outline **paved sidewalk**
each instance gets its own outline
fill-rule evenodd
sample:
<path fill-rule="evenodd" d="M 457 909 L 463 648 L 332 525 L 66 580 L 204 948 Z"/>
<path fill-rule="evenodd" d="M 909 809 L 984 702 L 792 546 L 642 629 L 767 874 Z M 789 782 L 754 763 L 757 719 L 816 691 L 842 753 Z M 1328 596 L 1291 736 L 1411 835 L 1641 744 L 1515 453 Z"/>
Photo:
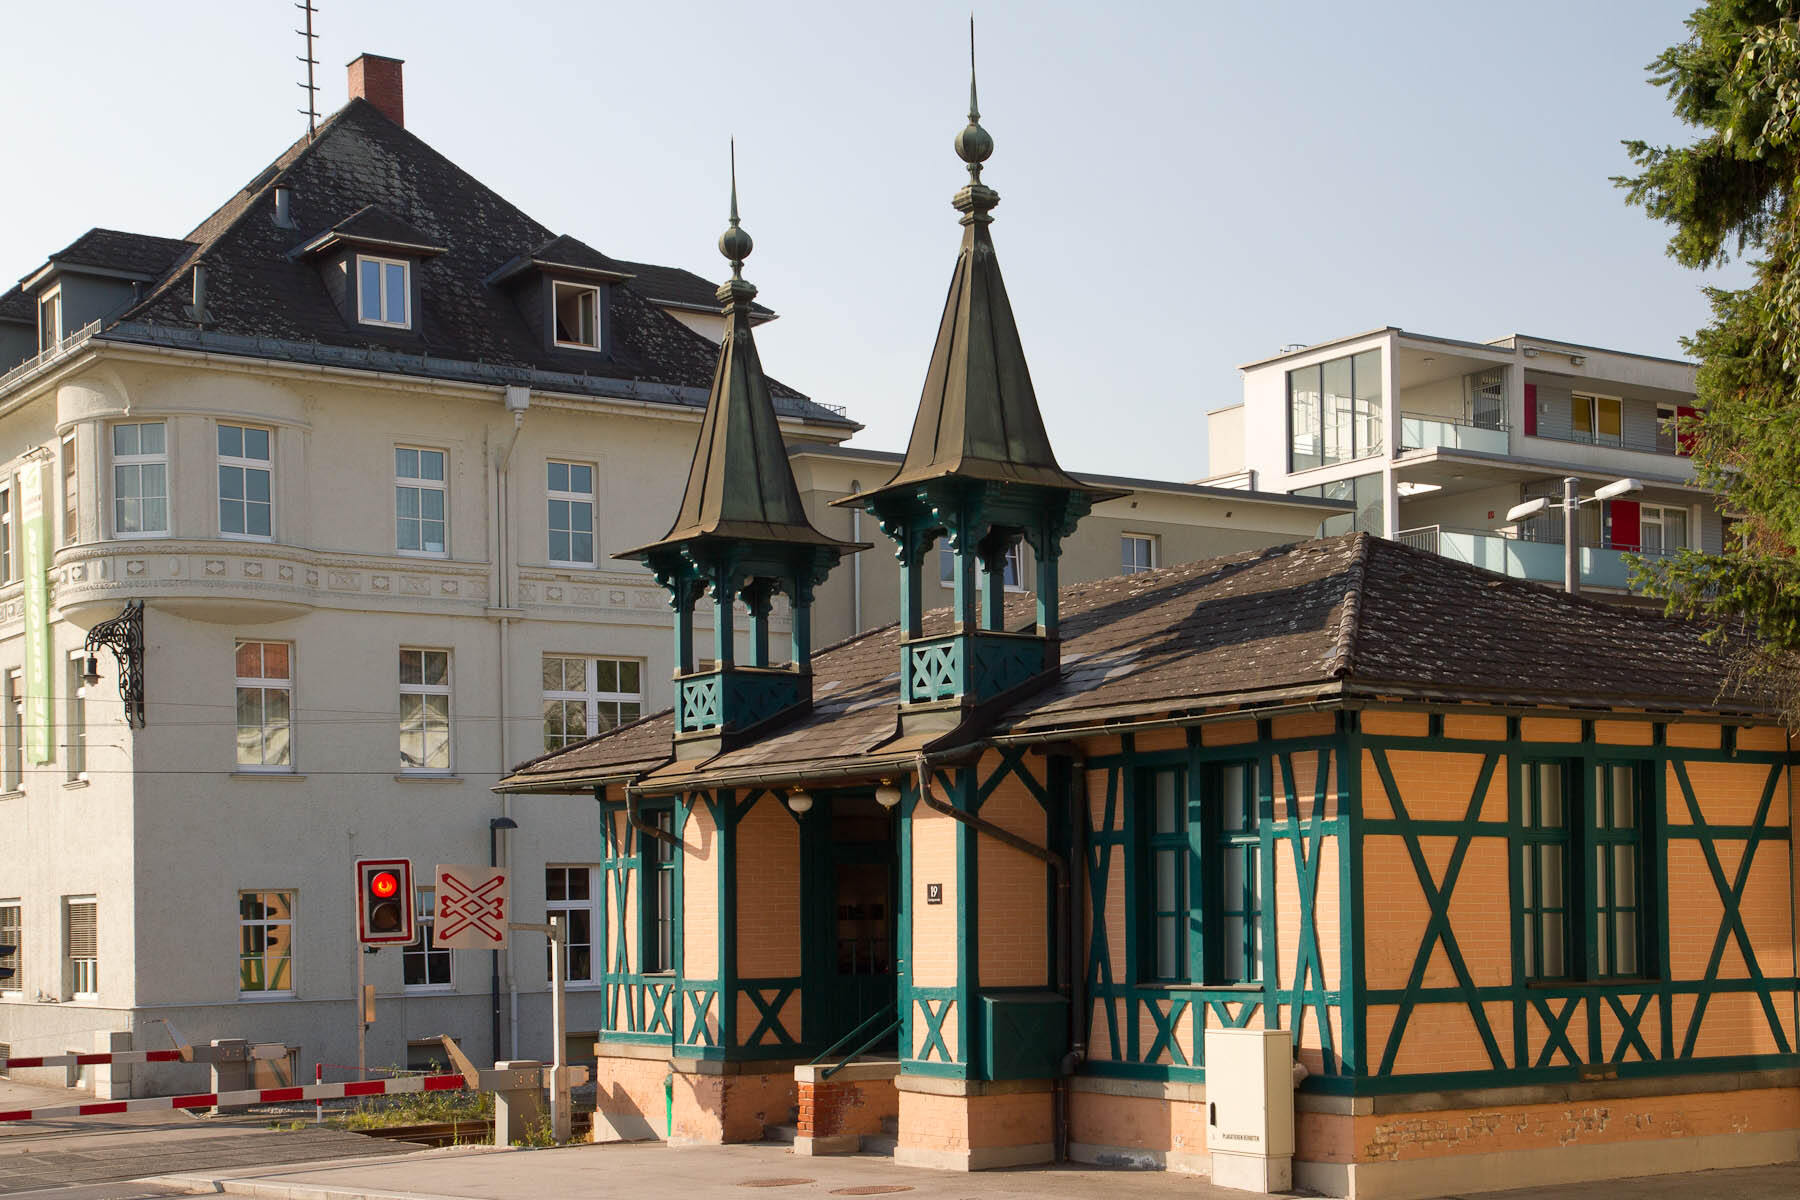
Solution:
<path fill-rule="evenodd" d="M 570 1147 L 537 1151 L 452 1148 L 387 1159 L 323 1163 L 232 1174 L 182 1173 L 144 1182 L 272 1200 L 513 1200 L 520 1197 L 551 1197 L 562 1200 L 636 1200 L 648 1194 L 687 1198 L 744 1197 L 747 1188 L 772 1196 L 802 1196 L 904 1194 L 907 1200 L 993 1200 L 1010 1197 L 1105 1197 L 1109 1200 L 1247 1200 L 1249 1193 L 1214 1187 L 1197 1176 L 1075 1167 L 1039 1168 L 960 1174 L 910 1169 L 871 1156 L 804 1158 L 777 1144 L 678 1148 L 644 1143 Z M 1800 1167 L 1784 1166 L 1483 1194 L 1482 1200 L 1651 1200 L 1666 1197 L 1712 1200 L 1791 1200 L 1800 1195 Z"/>

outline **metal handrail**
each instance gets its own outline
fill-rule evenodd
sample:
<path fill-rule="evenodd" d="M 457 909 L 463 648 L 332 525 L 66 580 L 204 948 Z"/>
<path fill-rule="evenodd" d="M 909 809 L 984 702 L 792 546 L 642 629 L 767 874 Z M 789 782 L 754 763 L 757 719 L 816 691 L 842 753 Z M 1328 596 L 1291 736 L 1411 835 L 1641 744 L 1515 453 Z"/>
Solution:
<path fill-rule="evenodd" d="M 891 1022 L 874 1033 L 854 1050 L 844 1056 L 842 1060 L 820 1073 L 820 1081 L 826 1081 L 891 1033 L 898 1029 L 901 1023 L 900 1017 L 896 1015 Z"/>
<path fill-rule="evenodd" d="M 813 1059 L 808 1065 L 813 1066 L 830 1057 L 845 1045 L 849 1043 L 871 1025 L 883 1019 L 896 1010 L 896 1002 L 890 1001 L 877 1010 L 857 1026 Z M 891 1023 L 868 1041 L 853 1054 L 846 1056 L 845 1062 L 854 1057 L 899 1024 L 899 1018 L 896 1014 Z M 829 1070 L 833 1072 L 844 1064 L 841 1062 Z"/>
<path fill-rule="evenodd" d="M 1565 432 L 1545 431 L 1541 426 L 1533 436 L 1566 443 L 1618 449 L 1677 457 L 1692 457 L 1681 452 L 1680 439 L 1673 434 L 1665 435 L 1660 431 L 1648 438 L 1636 432 L 1614 436 L 1573 430 Z"/>
<path fill-rule="evenodd" d="M 1422 549 L 1435 551 L 1436 539 L 1442 534 L 1458 534 L 1499 538 L 1536 544 L 1562 545 L 1561 537 L 1534 537 L 1521 532 L 1497 528 L 1460 527 L 1445 525 L 1432 525 L 1397 531 L 1394 540 Z M 1583 540 L 1582 549 L 1605 549 L 1637 554 L 1649 557 L 1672 557 L 1678 555 L 1684 547 L 1658 549 L 1635 545 L 1604 541 L 1596 545 Z M 1552 531 L 1560 534 L 1560 526 Z"/>
<path fill-rule="evenodd" d="M 1463 427 L 1504 432 L 1509 431 L 1510 426 L 1503 414 L 1497 422 L 1487 423 L 1480 422 L 1466 415 L 1454 415 L 1401 410 L 1400 417 Z"/>

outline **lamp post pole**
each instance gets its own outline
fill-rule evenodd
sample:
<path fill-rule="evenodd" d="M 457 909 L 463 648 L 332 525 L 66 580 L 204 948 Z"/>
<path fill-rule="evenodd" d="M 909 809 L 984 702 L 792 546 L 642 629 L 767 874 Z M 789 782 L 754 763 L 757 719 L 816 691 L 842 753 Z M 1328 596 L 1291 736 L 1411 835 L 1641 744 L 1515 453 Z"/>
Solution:
<path fill-rule="evenodd" d="M 1563 510 L 1565 557 L 1565 591 L 1572 595 L 1579 594 L 1580 583 L 1579 525 L 1578 520 L 1579 500 L 1578 493 L 1579 477 L 1570 476 L 1563 479 Z"/>

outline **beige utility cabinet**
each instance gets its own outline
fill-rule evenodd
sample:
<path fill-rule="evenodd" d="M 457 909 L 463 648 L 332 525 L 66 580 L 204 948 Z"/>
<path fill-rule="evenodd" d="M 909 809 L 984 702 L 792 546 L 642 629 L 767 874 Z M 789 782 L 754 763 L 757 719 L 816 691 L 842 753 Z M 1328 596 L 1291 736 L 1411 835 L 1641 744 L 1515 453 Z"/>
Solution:
<path fill-rule="evenodd" d="M 1291 1187 L 1294 1140 L 1293 1054 L 1290 1031 L 1211 1028 L 1205 1034 L 1206 1099 L 1208 1110 L 1208 1140 L 1213 1182 L 1219 1186 L 1266 1193 L 1285 1191 Z"/>

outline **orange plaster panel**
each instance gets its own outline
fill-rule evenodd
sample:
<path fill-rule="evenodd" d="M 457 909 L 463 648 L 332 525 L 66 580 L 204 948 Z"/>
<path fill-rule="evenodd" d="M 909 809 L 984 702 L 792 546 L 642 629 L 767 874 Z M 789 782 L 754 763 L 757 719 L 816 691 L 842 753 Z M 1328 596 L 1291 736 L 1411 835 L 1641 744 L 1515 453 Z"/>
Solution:
<path fill-rule="evenodd" d="M 1042 987 L 1048 984 L 1048 942 L 1051 924 L 1046 920 L 1049 893 L 1046 866 L 1040 861 L 986 837 L 972 840 L 978 863 L 979 978 L 984 987 Z M 979 815 L 1034 845 L 1043 845 L 1046 837 L 1045 813 L 1022 780 L 1011 774 L 986 798 Z"/>
<path fill-rule="evenodd" d="M 1207 1126 L 1205 1106 L 1202 1102 L 1172 1101 L 1146 1097 L 1129 1097 L 1077 1091 L 1070 1096 L 1071 1141 L 1091 1146 L 1195 1155 L 1207 1154 L 1206 1136 Z"/>
<path fill-rule="evenodd" d="M 1210 723 L 1201 726 L 1201 739 L 1204 746 L 1216 746 L 1246 744 L 1257 740 L 1257 722 L 1253 720 L 1233 721 Z"/>
<path fill-rule="evenodd" d="M 801 923 L 799 838 L 798 825 L 777 796 L 768 792 L 739 820 L 735 833 L 735 852 L 737 897 L 736 938 L 737 972 L 744 978 L 794 977 L 802 972 L 799 930 Z"/>
<path fill-rule="evenodd" d="M 1750 825 L 1755 819 L 1758 807 L 1769 782 L 1771 767 L 1765 763 L 1724 761 L 1720 762 L 1687 762 L 1685 770 L 1703 818 L 1710 825 Z M 1669 784 L 1670 823 L 1691 823 L 1685 796 L 1671 766 Z M 1778 779 L 1767 820 L 1775 826 L 1787 825 L 1787 794 L 1782 781 Z"/>
<path fill-rule="evenodd" d="M 1276 760 L 1281 766 L 1280 787 L 1276 789 L 1274 811 L 1276 819 L 1319 817 L 1329 819 L 1338 813 L 1336 767 L 1336 754 L 1328 750 L 1299 750 L 1287 756 L 1286 761 Z M 1319 801 L 1320 771 L 1324 772 L 1323 803 Z M 1292 775 L 1288 774 L 1286 763 L 1291 763 Z"/>
<path fill-rule="evenodd" d="M 1375 989 L 1404 987 L 1423 938 L 1430 912 L 1403 840 L 1399 836 L 1369 835 L 1363 839 L 1364 902 L 1363 907 L 1365 973 L 1368 987 Z"/>
<path fill-rule="evenodd" d="M 1521 736 L 1525 742 L 1574 743 L 1581 741 L 1581 723 L 1578 719 L 1533 717 L 1523 717 L 1521 721 Z"/>
<path fill-rule="evenodd" d="M 1800 1090 L 1790 1088 L 1543 1104 L 1356 1117 L 1355 1122 L 1355 1160 L 1360 1162 L 1417 1160 L 1453 1156 L 1537 1150 L 1558 1147 L 1608 1145 L 1730 1134 L 1781 1132 L 1800 1128 Z"/>
<path fill-rule="evenodd" d="M 953 987 L 958 981 L 956 918 L 959 906 L 956 866 L 956 821 L 920 804 L 914 807 L 910 821 L 912 870 L 910 914 L 913 925 L 911 943 L 913 957 L 910 965 L 913 984 L 923 987 Z M 926 904 L 927 883 L 940 883 L 943 891 L 941 904 Z"/>
<path fill-rule="evenodd" d="M 1665 743 L 1672 747 L 1718 750 L 1721 745 L 1719 726 L 1684 722 L 1670 722 L 1665 729 Z"/>
<path fill-rule="evenodd" d="M 1341 951 L 1341 888 L 1339 872 L 1340 843 L 1335 837 L 1328 837 L 1321 840 L 1316 866 L 1317 888 L 1313 906 L 1313 922 L 1319 946 L 1319 962 L 1326 990 L 1335 990 L 1340 987 Z"/>
<path fill-rule="evenodd" d="M 1365 710 L 1360 717 L 1361 732 L 1372 735 L 1388 736 L 1425 737 L 1429 731 L 1429 715 L 1422 712 L 1392 712 L 1376 710 Z"/>
<path fill-rule="evenodd" d="M 1336 718 L 1333 712 L 1317 712 L 1276 717 L 1272 724 L 1272 737 L 1278 740 L 1283 739 L 1331 735 L 1336 729 Z"/>
<path fill-rule="evenodd" d="M 1483 765 L 1484 755 L 1411 750 L 1386 752 L 1389 770 L 1408 815 L 1415 820 L 1461 820 L 1466 817 Z M 1500 813 L 1504 812 L 1505 784 L 1504 763 L 1496 766 L 1486 797 L 1491 802 L 1497 790 L 1501 803 Z"/>
<path fill-rule="evenodd" d="M 1595 720 L 1595 741 L 1600 744 L 1639 746 L 1653 745 L 1653 725 L 1647 721 L 1627 721 Z"/>
<path fill-rule="evenodd" d="M 1740 729 L 1736 743 L 1740 749 L 1747 750 L 1785 752 L 1789 748 L 1787 733 L 1783 728 L 1776 726 Z"/>
<path fill-rule="evenodd" d="M 1362 815 L 1365 819 L 1376 820 L 1392 819 L 1395 815 L 1389 800 L 1379 772 L 1371 755 L 1365 752 L 1362 756 L 1362 784 L 1360 800 L 1362 808 Z"/>
<path fill-rule="evenodd" d="M 1508 841 L 1501 837 L 1481 837 L 1471 839 L 1449 907 L 1452 929 L 1470 975 L 1477 986 L 1503 986 L 1511 982 L 1511 906 L 1509 898 Z"/>
<path fill-rule="evenodd" d="M 1186 730 L 1181 729 L 1161 729 L 1144 732 L 1136 735 L 1134 741 L 1134 749 L 1138 753 L 1186 749 L 1187 744 Z"/>
<path fill-rule="evenodd" d="M 1122 829 L 1124 818 L 1123 782 L 1117 770 L 1094 769 L 1087 773 L 1090 820 L 1094 829 L 1101 831 Z M 1109 826 L 1106 817 L 1106 806 L 1109 787 L 1117 789 L 1115 793 L 1113 818 Z"/>
<path fill-rule="evenodd" d="M 1453 713 L 1444 715 L 1444 734 L 1447 738 L 1469 740 L 1505 740 L 1507 736 L 1507 722 L 1504 716 L 1460 714 Z"/>
<path fill-rule="evenodd" d="M 1683 837 L 1670 837 L 1667 852 L 1669 896 L 1680 897 L 1680 902 L 1669 905 L 1667 913 L 1672 978 L 1679 981 L 1697 980 L 1703 977 L 1709 955 L 1723 917 L 1723 905 L 1698 841 Z"/>
<path fill-rule="evenodd" d="M 695 803 L 685 825 L 683 833 L 683 975 L 691 981 L 717 978 L 719 965 L 719 916 L 717 836 L 711 809 L 704 803 Z"/>
<path fill-rule="evenodd" d="M 1780 1027 L 1791 1049 L 1793 1043 L 1792 1000 L 1784 1005 L 1779 994 L 1773 1004 L 1776 1019 L 1773 1027 L 1759 998 L 1754 993 L 1714 993 L 1707 1003 L 1693 1049 L 1694 1058 L 1780 1054 L 1774 1029 Z M 1675 1025 L 1676 1043 L 1678 1049 L 1687 1035 L 1688 1021 Z"/>
<path fill-rule="evenodd" d="M 1474 1018 L 1468 1006 L 1460 1002 L 1418 1004 L 1411 1011 L 1393 1066 L 1395 1074 L 1491 1070 L 1493 1063 L 1482 1041 Z M 1510 1040 L 1511 1020 L 1509 1003 L 1497 1002 L 1481 1006 L 1503 1055 Z M 1386 1049 L 1385 1036 L 1382 1042 L 1371 1042 L 1371 1052 L 1377 1062 Z"/>

